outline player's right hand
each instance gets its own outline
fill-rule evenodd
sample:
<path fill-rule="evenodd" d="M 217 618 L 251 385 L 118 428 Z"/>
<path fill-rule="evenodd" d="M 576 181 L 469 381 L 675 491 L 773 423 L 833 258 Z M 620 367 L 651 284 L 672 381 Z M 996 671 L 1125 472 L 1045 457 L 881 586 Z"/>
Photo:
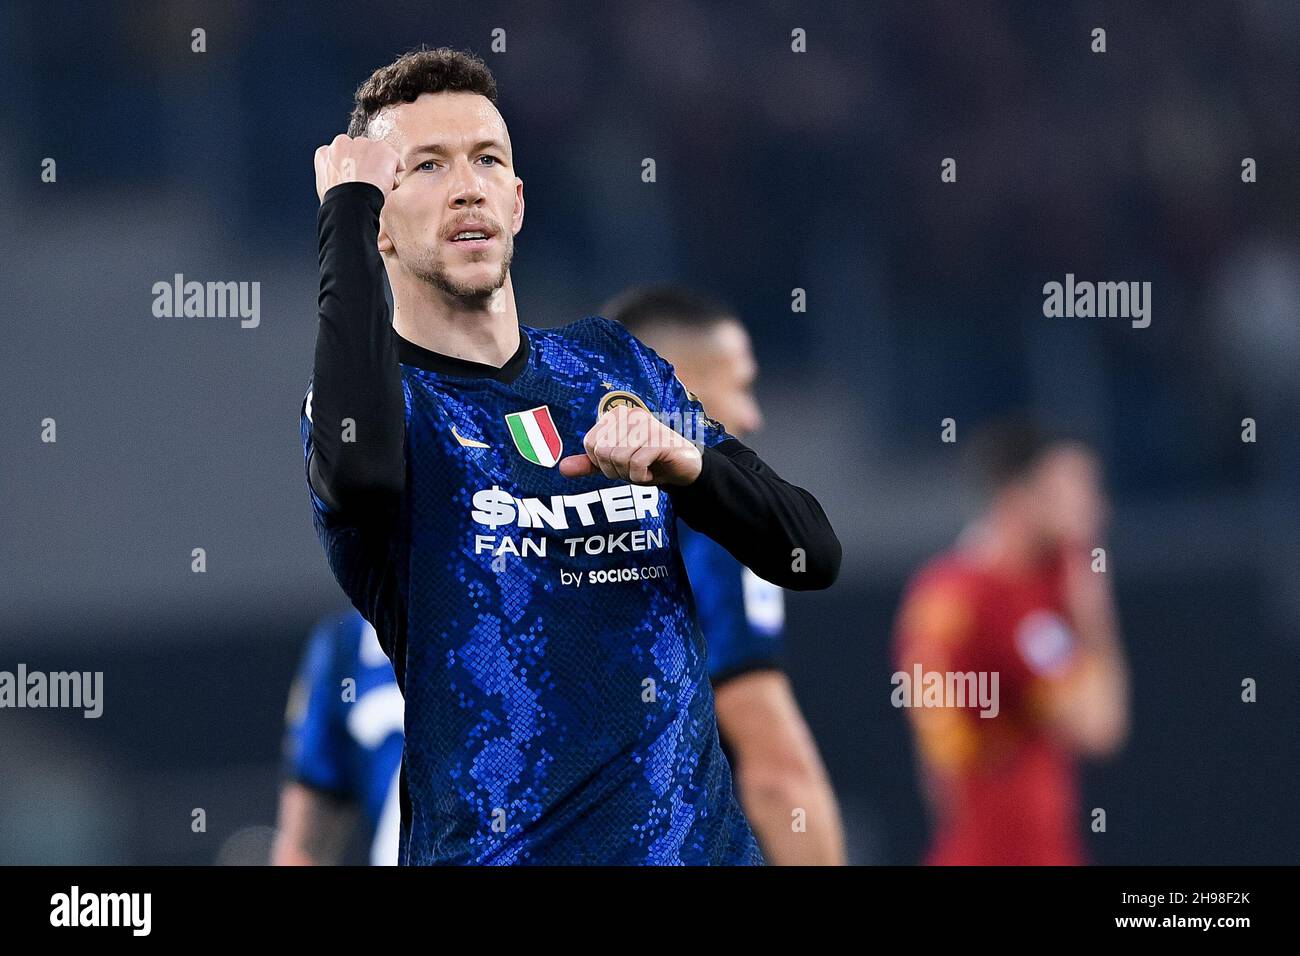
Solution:
<path fill-rule="evenodd" d="M 397 184 L 397 177 L 402 168 L 401 158 L 386 142 L 362 137 L 353 138 L 340 133 L 329 145 L 319 147 L 315 154 L 315 168 L 318 197 L 322 202 L 326 193 L 334 186 L 348 182 L 369 182 L 381 189 L 386 196 Z"/>
<path fill-rule="evenodd" d="M 1096 634 L 1107 635 L 1117 632 L 1115 602 L 1110 574 L 1094 570 L 1092 553 L 1088 545 L 1067 545 L 1062 551 L 1062 597 L 1067 613 L 1080 636 Z M 1099 547 L 1101 542 L 1092 542 Z"/>

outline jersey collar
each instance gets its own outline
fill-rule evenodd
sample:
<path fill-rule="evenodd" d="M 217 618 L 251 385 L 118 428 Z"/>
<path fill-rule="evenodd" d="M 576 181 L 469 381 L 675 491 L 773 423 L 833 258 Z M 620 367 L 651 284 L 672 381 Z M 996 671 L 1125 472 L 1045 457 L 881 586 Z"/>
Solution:
<path fill-rule="evenodd" d="M 519 346 L 514 354 L 500 367 L 448 355 L 430 350 L 409 341 L 394 331 L 400 363 L 444 375 L 469 378 L 489 378 L 507 384 L 517 379 L 527 365 L 530 351 L 530 341 L 526 330 L 521 324 Z"/>

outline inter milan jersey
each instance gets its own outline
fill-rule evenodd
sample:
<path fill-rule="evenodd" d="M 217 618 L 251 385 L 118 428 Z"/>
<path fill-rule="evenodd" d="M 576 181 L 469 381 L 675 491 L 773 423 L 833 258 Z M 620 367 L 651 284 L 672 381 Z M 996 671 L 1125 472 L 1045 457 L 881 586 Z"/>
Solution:
<path fill-rule="evenodd" d="M 710 680 L 716 686 L 729 679 L 754 670 L 782 667 L 783 661 L 784 592 L 781 588 L 764 580 L 743 565 L 712 539 L 678 522 L 680 545 L 695 601 L 697 619 L 707 643 Z"/>
<path fill-rule="evenodd" d="M 398 852 L 399 804 L 398 777 L 402 751 L 403 702 L 391 664 L 380 645 L 373 627 L 354 611 L 325 617 L 314 629 L 290 695 L 285 746 L 288 776 L 297 782 L 360 806 L 372 834 L 370 861 L 376 865 L 396 865 Z"/>
<path fill-rule="evenodd" d="M 406 477 L 399 514 L 391 526 L 374 527 L 343 518 L 312 490 L 315 522 L 332 570 L 351 600 L 376 627 L 406 701 L 400 856 L 403 864 L 462 863 L 724 864 L 762 862 L 756 842 L 733 794 L 730 771 L 719 747 L 704 642 L 696 629 L 671 496 L 658 488 L 593 476 L 569 479 L 557 471 L 559 458 L 583 451 L 582 438 L 614 402 L 640 406 L 709 447 L 731 439 L 682 388 L 665 362 L 616 323 L 592 316 L 554 331 L 522 327 L 519 351 L 501 370 L 430 353 L 402 339 L 398 343 L 404 400 Z M 311 392 L 302 416 L 302 437 L 311 470 Z"/>

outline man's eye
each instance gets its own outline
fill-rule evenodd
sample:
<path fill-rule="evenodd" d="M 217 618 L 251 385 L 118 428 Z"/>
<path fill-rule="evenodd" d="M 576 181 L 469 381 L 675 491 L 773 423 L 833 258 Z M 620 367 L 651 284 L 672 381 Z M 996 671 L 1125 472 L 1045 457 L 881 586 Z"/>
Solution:
<path fill-rule="evenodd" d="M 436 164 L 432 161 L 426 161 L 415 167 L 420 170 L 427 171 L 432 171 Z"/>
<path fill-rule="evenodd" d="M 495 157 L 490 155 L 486 155 L 481 156 L 479 160 L 489 160 L 491 161 L 489 165 L 495 165 L 499 164 L 499 160 Z"/>

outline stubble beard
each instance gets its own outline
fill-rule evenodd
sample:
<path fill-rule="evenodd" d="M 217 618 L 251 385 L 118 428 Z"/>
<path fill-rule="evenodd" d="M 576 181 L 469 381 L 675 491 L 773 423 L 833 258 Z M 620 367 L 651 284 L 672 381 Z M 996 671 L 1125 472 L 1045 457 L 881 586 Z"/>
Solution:
<path fill-rule="evenodd" d="M 513 236 L 507 232 L 504 236 L 505 248 L 499 272 L 494 279 L 484 283 L 468 283 L 458 282 L 450 276 L 443 262 L 436 255 L 432 262 L 413 271 L 415 276 L 447 295 L 461 299 L 486 299 L 503 286 L 513 258 Z"/>

